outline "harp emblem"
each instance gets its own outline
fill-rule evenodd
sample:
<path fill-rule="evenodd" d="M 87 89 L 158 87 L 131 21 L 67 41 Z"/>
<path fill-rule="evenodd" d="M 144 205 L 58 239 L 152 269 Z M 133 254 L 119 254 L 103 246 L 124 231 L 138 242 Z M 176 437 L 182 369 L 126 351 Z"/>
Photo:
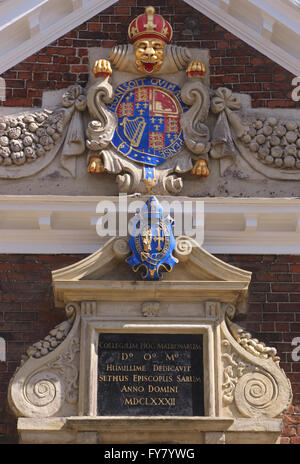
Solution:
<path fill-rule="evenodd" d="M 139 146 L 146 126 L 146 123 L 143 117 L 138 117 L 134 119 L 129 119 L 125 117 L 120 125 L 123 126 L 124 130 L 124 134 L 134 148 L 140 147 Z"/>
<path fill-rule="evenodd" d="M 190 108 L 182 102 L 181 95 L 181 89 L 176 85 L 162 79 L 155 79 L 148 77 L 144 77 L 123 83 L 115 89 L 115 97 L 108 108 L 118 116 L 118 125 L 111 141 L 112 145 L 117 151 L 128 159 L 146 166 L 154 168 L 162 164 L 168 159 L 174 156 L 184 148 L 184 143 L 181 125 L 181 114 Z M 145 178 L 151 188 L 150 182 L 155 182 L 155 175 Z"/>

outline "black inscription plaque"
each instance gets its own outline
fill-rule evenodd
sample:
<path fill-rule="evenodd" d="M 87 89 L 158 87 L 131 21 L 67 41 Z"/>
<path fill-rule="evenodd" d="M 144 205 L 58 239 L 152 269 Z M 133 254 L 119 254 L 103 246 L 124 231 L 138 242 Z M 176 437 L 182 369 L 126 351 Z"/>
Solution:
<path fill-rule="evenodd" d="M 203 355 L 203 336 L 199 334 L 115 334 L 104 333 L 99 335 L 98 364 L 98 415 L 103 416 L 109 415 L 120 416 L 127 415 L 131 416 L 144 415 L 153 416 L 157 415 L 204 416 Z"/>

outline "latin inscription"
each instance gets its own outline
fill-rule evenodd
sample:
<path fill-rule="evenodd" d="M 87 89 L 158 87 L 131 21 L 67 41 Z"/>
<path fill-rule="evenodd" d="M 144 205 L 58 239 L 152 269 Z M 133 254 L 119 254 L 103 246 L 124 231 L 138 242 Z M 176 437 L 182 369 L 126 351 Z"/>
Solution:
<path fill-rule="evenodd" d="M 199 334 L 108 334 L 99 334 L 98 369 L 98 415 L 169 415 L 204 416 L 203 365 L 203 337 Z"/>

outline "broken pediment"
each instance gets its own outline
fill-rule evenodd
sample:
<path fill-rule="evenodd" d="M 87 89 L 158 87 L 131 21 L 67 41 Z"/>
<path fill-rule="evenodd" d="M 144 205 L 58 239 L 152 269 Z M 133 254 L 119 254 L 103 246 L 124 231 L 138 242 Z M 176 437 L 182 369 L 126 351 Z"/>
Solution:
<path fill-rule="evenodd" d="M 171 272 L 164 272 L 162 281 L 145 282 L 125 261 L 131 254 L 127 238 L 113 238 L 95 253 L 73 265 L 52 272 L 55 302 L 58 307 L 63 307 L 71 301 L 92 300 L 102 299 L 117 301 L 121 301 L 125 298 L 135 301 L 145 299 L 145 294 L 151 299 L 162 298 L 166 300 L 175 300 L 179 298 L 193 300 L 206 300 L 211 297 L 220 299 L 225 302 L 237 304 L 241 307 L 245 300 L 251 277 L 251 273 L 232 266 L 220 260 L 201 248 L 195 240 L 185 236 L 177 237 L 174 255 L 178 262 Z"/>
<path fill-rule="evenodd" d="M 201 248 L 195 240 L 185 236 L 177 237 L 172 253 L 176 262 L 171 272 L 165 272 L 161 280 L 141 280 L 141 276 L 132 270 L 127 260 L 132 253 L 127 238 L 112 238 L 100 250 L 75 264 L 53 272 L 53 284 L 56 306 L 65 308 L 67 320 L 56 327 L 42 340 L 28 348 L 10 384 L 9 393 L 10 406 L 18 418 L 18 432 L 23 443 L 156 443 L 163 438 L 164 442 L 186 443 L 276 443 L 281 431 L 281 416 L 291 403 L 291 387 L 280 365 L 276 350 L 255 339 L 231 320 L 238 311 L 243 309 L 251 274 L 222 262 Z M 187 375 L 174 374 L 183 371 L 191 373 Z"/>

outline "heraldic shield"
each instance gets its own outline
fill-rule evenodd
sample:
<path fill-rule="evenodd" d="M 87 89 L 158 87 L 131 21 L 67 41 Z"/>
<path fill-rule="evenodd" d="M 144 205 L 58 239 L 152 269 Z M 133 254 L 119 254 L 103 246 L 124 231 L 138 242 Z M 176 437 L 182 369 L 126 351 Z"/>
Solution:
<path fill-rule="evenodd" d="M 172 254 L 175 247 L 175 239 L 172 230 L 173 219 L 169 217 L 163 217 L 163 211 L 161 206 L 156 197 L 152 196 L 145 204 L 140 214 L 134 217 L 132 223 L 132 231 L 129 243 L 132 254 L 126 261 L 132 268 L 134 272 L 141 270 L 143 271 L 142 276 L 143 280 L 160 280 L 162 277 L 162 271 L 170 272 L 178 261 Z"/>
<path fill-rule="evenodd" d="M 180 120 L 182 113 L 188 110 L 188 106 L 181 101 L 181 89 L 176 85 L 162 79 L 157 79 L 148 77 L 132 80 L 118 87 L 115 92 L 115 97 L 108 109 L 117 114 L 118 118 L 118 124 L 111 142 L 117 151 L 132 160 L 148 166 L 158 166 L 177 153 L 184 147 L 184 143 Z"/>

